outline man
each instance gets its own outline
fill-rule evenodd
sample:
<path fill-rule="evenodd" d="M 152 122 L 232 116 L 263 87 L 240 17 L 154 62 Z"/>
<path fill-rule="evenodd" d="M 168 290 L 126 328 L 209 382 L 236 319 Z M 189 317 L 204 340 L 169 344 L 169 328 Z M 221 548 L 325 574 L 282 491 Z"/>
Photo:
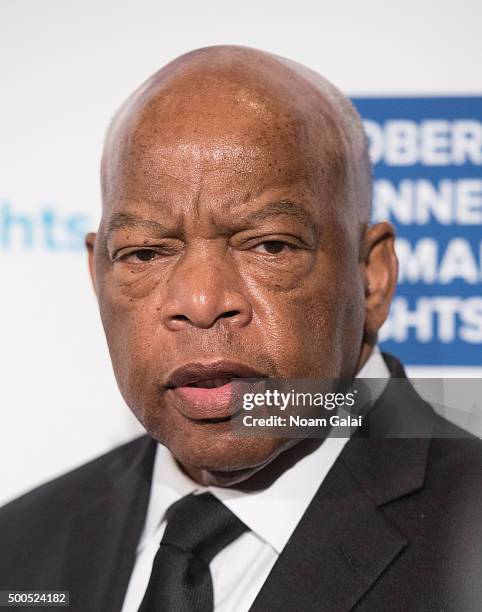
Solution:
<path fill-rule="evenodd" d="M 377 332 L 386 318 L 397 275 L 393 227 L 385 222 L 370 226 L 371 170 L 361 122 L 350 102 L 322 77 L 295 63 L 257 50 L 228 46 L 202 49 L 180 57 L 156 73 L 129 98 L 114 119 L 107 135 L 102 164 L 103 215 L 97 235 L 87 235 L 90 267 L 115 373 L 122 394 L 148 434 L 12 502 L 0 512 L 0 589 L 69 589 L 72 608 L 81 611 L 275 611 L 480 610 L 482 468 L 481 443 L 439 418 L 406 382 L 396 394 L 389 392 L 392 378 L 405 377 L 400 363 L 376 349 Z M 238 436 L 233 428 L 229 405 L 235 377 L 349 379 L 357 375 L 385 379 L 368 421 L 369 438 L 363 428 L 351 438 L 304 439 L 276 436 Z"/>

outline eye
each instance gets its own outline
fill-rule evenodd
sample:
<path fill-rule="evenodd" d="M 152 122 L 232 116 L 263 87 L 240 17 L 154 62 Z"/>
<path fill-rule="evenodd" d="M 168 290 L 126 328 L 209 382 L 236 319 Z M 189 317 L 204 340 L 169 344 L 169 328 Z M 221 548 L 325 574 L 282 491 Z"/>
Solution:
<path fill-rule="evenodd" d="M 286 246 L 288 250 L 297 248 L 295 246 L 286 242 L 278 240 L 271 240 L 269 241 L 265 241 L 257 245 L 254 250 L 261 248 L 263 249 L 265 253 L 274 255 L 282 253 Z"/>
<path fill-rule="evenodd" d="M 178 240 L 166 240 L 160 241 L 155 244 L 149 244 L 145 239 L 143 244 L 122 247 L 114 251 L 111 257 L 113 262 L 125 262 L 133 264 L 147 263 L 156 260 L 162 261 L 172 256 L 176 256 L 182 252 L 184 244 Z"/>
<path fill-rule="evenodd" d="M 155 250 L 149 249 L 143 249 L 132 252 L 125 256 L 125 259 L 131 258 L 131 259 L 143 262 L 147 262 L 152 260 L 159 254 Z"/>

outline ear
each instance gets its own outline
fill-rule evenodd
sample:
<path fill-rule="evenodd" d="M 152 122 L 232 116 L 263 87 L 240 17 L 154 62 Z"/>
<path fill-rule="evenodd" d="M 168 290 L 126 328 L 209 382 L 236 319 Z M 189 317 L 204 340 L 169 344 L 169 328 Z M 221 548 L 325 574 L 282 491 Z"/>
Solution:
<path fill-rule="evenodd" d="M 367 338 L 376 338 L 378 331 L 388 316 L 389 308 L 397 283 L 398 273 L 398 262 L 394 247 L 395 239 L 395 228 L 388 222 L 381 222 L 367 228 L 365 235 L 364 250 L 365 314 L 365 333 Z"/>
<path fill-rule="evenodd" d="M 90 274 L 94 289 L 97 293 L 94 257 L 95 244 L 97 237 L 96 233 L 91 232 L 86 235 L 85 240 L 85 245 L 87 249 L 88 255 L 88 262 Z"/>

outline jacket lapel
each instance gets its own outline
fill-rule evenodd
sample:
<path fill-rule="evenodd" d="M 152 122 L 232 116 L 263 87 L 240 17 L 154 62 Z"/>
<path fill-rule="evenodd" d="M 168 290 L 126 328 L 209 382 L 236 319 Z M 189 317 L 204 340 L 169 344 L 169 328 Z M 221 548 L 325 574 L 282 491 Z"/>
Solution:
<path fill-rule="evenodd" d="M 351 610 L 403 550 L 408 543 L 407 539 L 388 519 L 380 507 L 423 487 L 433 412 L 409 385 L 403 394 L 394 397 L 389 384 L 386 390 L 370 412 L 369 431 L 361 432 L 349 441 L 327 476 L 278 559 L 249 612 L 265 612 L 269 610 L 302 610 L 306 612 L 345 612 Z M 401 414 L 407 415 L 409 426 L 394 417 Z M 404 437 L 405 430 L 416 435 Z M 387 419 L 387 410 L 393 413 Z M 398 374 L 403 377 L 403 369 Z"/>
<path fill-rule="evenodd" d="M 104 472 L 104 480 L 98 479 L 96 491 L 87 491 L 85 496 L 93 501 L 73 517 L 65 555 L 64 571 L 61 582 L 64 588 L 70 591 L 70 606 L 77 612 L 118 612 L 121 608 L 135 559 L 136 548 L 145 518 L 149 494 L 152 468 L 156 445 L 152 439 L 143 436 L 121 453 L 115 454 Z"/>
<path fill-rule="evenodd" d="M 350 610 L 406 545 L 406 540 L 388 521 L 365 494 L 341 461 L 337 461 L 333 467 L 279 558 L 252 607 L 250 612 L 264 612 L 268 610 L 296 610 L 326 612 Z"/>

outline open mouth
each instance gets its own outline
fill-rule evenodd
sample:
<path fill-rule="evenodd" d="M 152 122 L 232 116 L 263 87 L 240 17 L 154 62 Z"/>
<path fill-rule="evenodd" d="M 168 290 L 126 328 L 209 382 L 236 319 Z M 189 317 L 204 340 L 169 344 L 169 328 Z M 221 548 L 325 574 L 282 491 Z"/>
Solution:
<path fill-rule="evenodd" d="M 251 378 L 266 378 L 263 374 L 246 365 L 235 362 L 218 361 L 208 363 L 192 362 L 174 370 L 168 378 L 165 385 L 166 389 L 171 392 L 174 399 L 176 408 L 186 417 L 192 420 L 217 422 L 229 419 L 237 411 L 234 405 L 233 381 Z"/>
<path fill-rule="evenodd" d="M 187 387 L 206 388 L 216 388 L 221 387 L 227 384 L 231 381 L 231 378 L 225 377 L 221 378 L 217 378 L 202 380 L 190 383 L 186 385 Z"/>

